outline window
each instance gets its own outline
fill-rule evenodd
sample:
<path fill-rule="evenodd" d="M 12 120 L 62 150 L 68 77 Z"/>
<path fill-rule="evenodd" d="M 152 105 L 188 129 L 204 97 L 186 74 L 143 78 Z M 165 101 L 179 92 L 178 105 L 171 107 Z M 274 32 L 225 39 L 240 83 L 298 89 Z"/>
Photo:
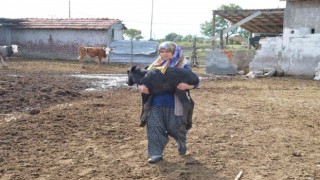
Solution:
<path fill-rule="evenodd" d="M 311 34 L 314 34 L 315 33 L 315 29 L 313 27 L 311 30 Z"/>

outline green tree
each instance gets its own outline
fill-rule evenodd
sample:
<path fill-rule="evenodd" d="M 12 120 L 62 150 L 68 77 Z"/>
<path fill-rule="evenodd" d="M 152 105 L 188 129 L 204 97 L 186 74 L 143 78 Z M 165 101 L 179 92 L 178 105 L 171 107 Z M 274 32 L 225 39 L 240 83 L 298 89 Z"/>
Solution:
<path fill-rule="evenodd" d="M 249 32 L 246 30 L 242 28 L 241 27 L 239 32 L 238 30 L 239 35 L 247 39 L 248 39 L 249 36 Z"/>
<path fill-rule="evenodd" d="M 179 35 L 175 33 L 169 33 L 171 34 L 167 34 L 165 37 L 165 40 L 168 41 L 174 41 Z"/>
<path fill-rule="evenodd" d="M 231 22 L 230 22 L 219 16 L 216 17 L 215 28 L 215 33 L 219 33 L 225 29 L 230 28 L 228 27 L 232 26 Z M 200 24 L 201 34 L 207 37 L 211 37 L 212 35 L 212 22 L 210 21 L 205 21 L 204 23 Z M 241 10 L 242 8 L 238 5 L 232 3 L 228 5 L 222 5 L 217 9 L 220 10 Z M 226 45 L 228 45 L 228 41 L 230 36 L 234 34 L 238 34 L 239 30 L 243 31 L 243 29 L 241 28 L 236 28 L 231 31 L 225 34 L 224 35 L 226 43 Z M 243 33 L 242 34 L 243 36 Z"/>
<path fill-rule="evenodd" d="M 182 41 L 191 42 L 192 42 L 193 38 L 193 36 L 191 35 L 186 35 L 182 40 Z"/>
<path fill-rule="evenodd" d="M 126 36 L 131 40 L 136 39 L 134 40 L 139 40 L 143 38 L 141 35 L 141 31 L 136 29 L 128 29 L 124 31 L 124 35 Z"/>
<path fill-rule="evenodd" d="M 200 24 L 200 30 L 201 28 L 200 32 L 201 34 L 207 37 L 211 37 L 212 35 L 212 22 L 210 21 L 205 21 L 204 23 Z"/>
<path fill-rule="evenodd" d="M 131 47 L 131 65 L 133 62 L 133 40 L 136 39 L 134 40 L 139 40 L 143 38 L 141 35 L 141 31 L 136 29 L 128 29 L 124 31 L 124 35 L 128 37 L 130 39 Z"/>

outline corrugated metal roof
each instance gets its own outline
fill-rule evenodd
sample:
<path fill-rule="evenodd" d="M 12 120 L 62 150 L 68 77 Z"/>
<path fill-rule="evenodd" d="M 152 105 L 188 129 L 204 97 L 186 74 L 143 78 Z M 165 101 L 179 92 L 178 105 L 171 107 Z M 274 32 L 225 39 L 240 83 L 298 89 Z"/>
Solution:
<path fill-rule="evenodd" d="M 273 33 L 280 34 L 283 32 L 284 12 L 285 8 L 278 8 L 276 9 L 257 9 L 235 10 L 214 10 L 215 15 L 218 15 L 231 22 L 234 24 L 251 15 L 258 11 L 262 11 L 262 14 L 245 23 L 241 25 L 241 27 L 253 33 Z"/>
<path fill-rule="evenodd" d="M 33 18 L 25 18 L 17 27 L 17 28 L 30 29 L 86 29 L 101 30 L 105 30 L 111 27 L 112 25 L 121 23 L 123 22 L 117 19 L 101 18 L 86 18 L 56 19 Z"/>

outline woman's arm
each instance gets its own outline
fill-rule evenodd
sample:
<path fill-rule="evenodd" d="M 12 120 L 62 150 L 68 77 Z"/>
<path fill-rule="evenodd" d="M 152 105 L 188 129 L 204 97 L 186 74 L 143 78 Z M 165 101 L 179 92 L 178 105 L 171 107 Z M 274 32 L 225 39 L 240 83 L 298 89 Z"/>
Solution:
<path fill-rule="evenodd" d="M 183 90 L 188 90 L 197 88 L 199 85 L 199 83 L 195 84 L 196 85 L 191 85 L 184 83 L 179 83 L 177 87 L 178 89 Z M 192 71 L 192 69 L 190 65 L 188 64 L 183 64 L 181 68 L 187 69 L 191 71 Z"/>
<path fill-rule="evenodd" d="M 196 87 L 194 85 L 190 85 L 185 83 L 179 83 L 177 87 L 178 89 L 183 90 L 188 90 L 193 89 Z"/>
<path fill-rule="evenodd" d="M 148 88 L 144 85 L 138 85 L 138 87 L 141 93 L 148 94 L 150 93 Z"/>

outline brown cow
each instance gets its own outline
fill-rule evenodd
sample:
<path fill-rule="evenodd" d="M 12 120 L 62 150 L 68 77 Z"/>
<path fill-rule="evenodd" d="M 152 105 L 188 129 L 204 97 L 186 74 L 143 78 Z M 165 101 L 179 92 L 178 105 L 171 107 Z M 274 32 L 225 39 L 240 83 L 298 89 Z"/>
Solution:
<path fill-rule="evenodd" d="M 82 66 L 83 69 L 84 67 L 84 59 L 87 55 L 88 56 L 92 58 L 93 58 L 97 57 L 99 61 L 99 66 L 101 66 L 102 60 L 102 58 L 107 58 L 111 49 L 107 47 L 108 48 L 102 47 L 90 47 L 80 46 L 78 49 L 79 55 L 78 59 Z"/>

